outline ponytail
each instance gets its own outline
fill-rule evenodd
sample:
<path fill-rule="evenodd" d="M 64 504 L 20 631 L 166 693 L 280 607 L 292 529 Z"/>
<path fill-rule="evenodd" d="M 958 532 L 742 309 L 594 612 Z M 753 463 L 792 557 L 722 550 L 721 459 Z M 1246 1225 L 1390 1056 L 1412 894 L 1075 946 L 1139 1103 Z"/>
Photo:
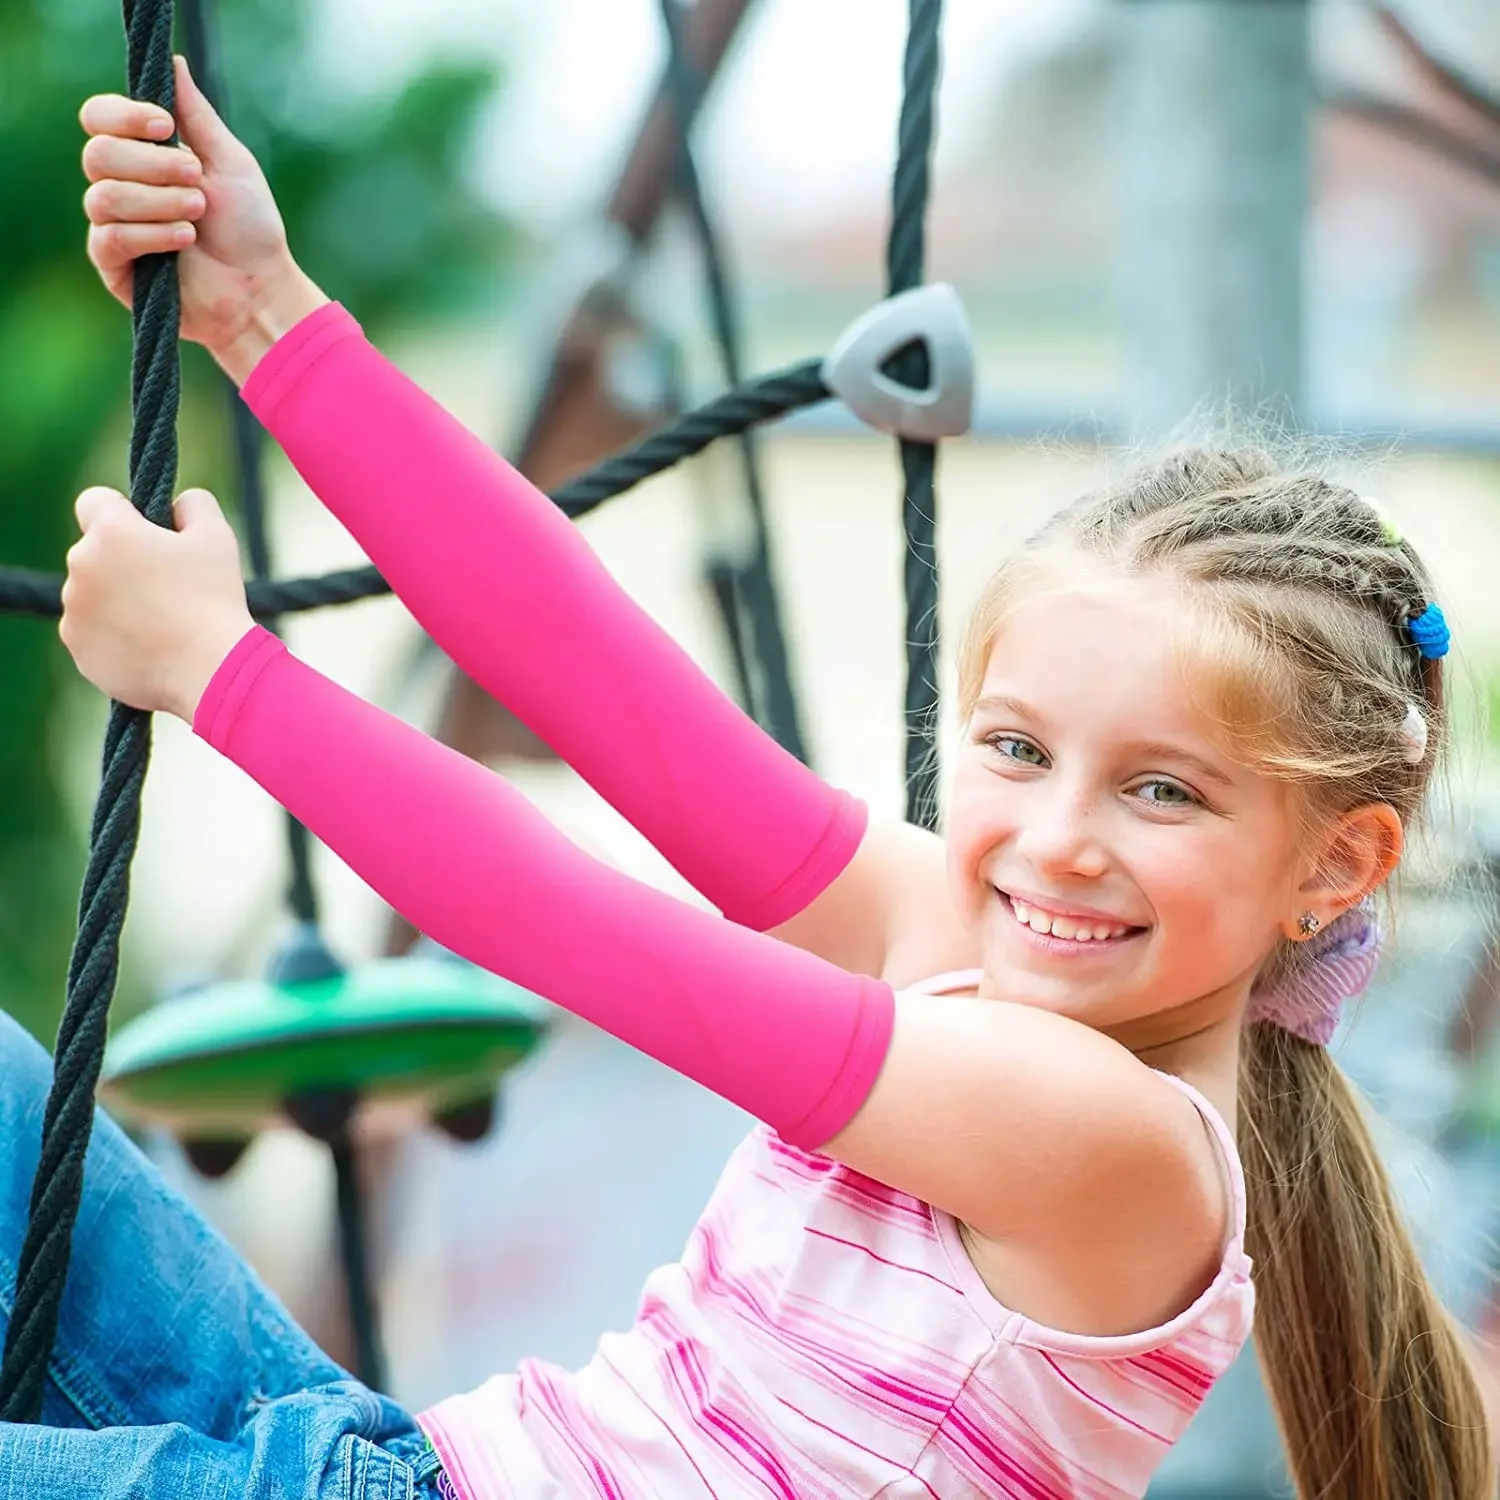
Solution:
<path fill-rule="evenodd" d="M 1262 1366 L 1283 1436 L 1299 1500 L 1494 1500 L 1496 1477 L 1481 1392 L 1458 1329 L 1427 1283 L 1355 1094 L 1325 1048 L 1310 1044 L 1267 1022 L 1247 1025 L 1242 1036 L 1240 1148 L 1249 1190 L 1247 1249 L 1254 1260 L 1258 1302 L 1256 1337 Z"/>

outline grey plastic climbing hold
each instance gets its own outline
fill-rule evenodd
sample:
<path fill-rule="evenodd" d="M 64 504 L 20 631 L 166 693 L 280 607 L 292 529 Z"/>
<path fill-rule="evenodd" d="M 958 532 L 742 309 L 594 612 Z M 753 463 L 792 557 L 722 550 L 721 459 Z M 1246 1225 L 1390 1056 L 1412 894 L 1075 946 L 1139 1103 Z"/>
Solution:
<path fill-rule="evenodd" d="M 967 433 L 972 425 L 975 384 L 975 363 L 972 331 L 960 297 L 952 286 L 936 282 L 890 298 L 866 312 L 845 331 L 823 364 L 823 378 L 830 390 L 864 421 L 873 427 L 915 441 L 930 442 Z M 909 388 L 891 377 L 882 368 L 896 353 L 914 342 L 922 342 L 928 350 L 930 375 L 926 389 Z"/>

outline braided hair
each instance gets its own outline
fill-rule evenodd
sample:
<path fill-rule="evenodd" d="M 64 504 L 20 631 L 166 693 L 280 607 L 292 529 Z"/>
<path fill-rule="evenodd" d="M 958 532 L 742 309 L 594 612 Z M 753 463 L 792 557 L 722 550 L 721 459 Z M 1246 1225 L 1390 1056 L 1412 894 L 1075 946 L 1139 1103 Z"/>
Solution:
<path fill-rule="evenodd" d="M 1432 582 L 1419 556 L 1369 500 L 1315 473 L 1286 473 L 1266 451 L 1190 448 L 1177 451 L 1062 510 L 994 576 L 975 611 L 959 658 L 959 702 L 964 712 L 978 694 L 991 642 L 1009 604 L 1031 573 L 1068 553 L 1085 553 L 1129 575 L 1157 574 L 1176 580 L 1197 623 L 1194 689 L 1246 762 L 1303 786 L 1311 814 L 1388 801 L 1409 826 L 1419 821 L 1434 766 L 1440 764 L 1449 733 L 1441 662 L 1424 657 L 1411 623 L 1432 614 Z M 1419 712 L 1430 752 L 1414 762 L 1408 753 L 1410 710 Z"/>

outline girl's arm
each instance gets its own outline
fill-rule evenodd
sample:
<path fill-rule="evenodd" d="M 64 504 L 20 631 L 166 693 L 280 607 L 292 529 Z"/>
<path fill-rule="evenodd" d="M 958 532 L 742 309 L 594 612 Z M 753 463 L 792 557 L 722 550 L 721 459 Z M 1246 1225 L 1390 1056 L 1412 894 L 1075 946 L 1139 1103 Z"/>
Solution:
<path fill-rule="evenodd" d="M 500 778 L 345 691 L 292 657 L 278 640 L 258 628 L 246 634 L 217 671 L 196 711 L 194 730 L 235 761 L 422 931 L 455 952 L 551 999 L 747 1109 L 797 1145 L 827 1149 L 859 1170 L 948 1210 L 985 1236 L 1014 1244 L 1057 1247 L 1058 1260 L 1083 1282 L 1132 1245 L 1131 1261 L 1171 1276 L 1219 1232 L 1223 1209 L 1200 1169 L 1207 1142 L 1193 1107 L 1122 1048 L 1072 1022 L 998 1002 L 903 999 L 881 981 L 855 975 L 640 884 L 584 855 Z M 1110 1287 L 1132 1274 L 1114 1265 Z"/>
<path fill-rule="evenodd" d="M 887 956 L 891 874 L 904 864 L 883 846 L 902 835 L 879 834 L 859 859 L 867 815 L 859 801 L 830 787 L 761 732 L 618 585 L 577 529 L 534 487 L 382 357 L 343 308 L 330 302 L 303 318 L 262 357 L 242 387 L 244 398 L 333 514 L 346 526 L 431 636 L 458 665 L 541 736 L 654 844 L 690 883 L 735 922 L 770 929 L 803 913 L 834 885 L 827 899 L 783 935 L 857 972 L 881 973 Z"/>

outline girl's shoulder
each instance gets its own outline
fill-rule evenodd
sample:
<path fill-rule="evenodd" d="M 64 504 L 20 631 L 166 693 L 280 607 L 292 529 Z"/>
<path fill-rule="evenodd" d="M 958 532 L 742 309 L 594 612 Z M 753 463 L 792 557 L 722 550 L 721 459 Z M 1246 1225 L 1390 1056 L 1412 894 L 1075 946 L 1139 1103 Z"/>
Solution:
<path fill-rule="evenodd" d="M 944 986 L 951 977 L 968 973 L 979 960 L 979 947 L 973 931 L 953 904 L 944 841 L 934 832 L 903 823 L 871 826 L 872 856 L 882 868 L 886 900 L 885 944 L 883 977 L 893 988 L 934 993 L 950 993 Z"/>
<path fill-rule="evenodd" d="M 749 1282 L 778 1285 L 778 1303 L 835 1302 L 856 1318 L 896 1319 L 920 1343 L 941 1348 L 971 1366 L 997 1343 L 1085 1361 L 1131 1360 L 1165 1350 L 1188 1350 L 1217 1376 L 1249 1334 L 1254 1302 L 1250 1262 L 1244 1251 L 1245 1207 L 1243 1178 L 1230 1130 L 1206 1098 L 1180 1080 L 1161 1074 L 1174 1094 L 1198 1110 L 1229 1207 L 1223 1240 L 1191 1284 L 1158 1290 L 1113 1322 L 1070 1291 L 1064 1277 L 1051 1275 L 1069 1256 L 1054 1246 L 1054 1255 L 1015 1254 L 975 1233 L 958 1217 L 819 1151 L 792 1146 L 763 1124 L 746 1140 L 704 1218 L 720 1271 L 732 1261 Z M 972 971 L 930 977 L 921 987 L 933 993 L 961 993 L 973 983 Z M 1130 1267 L 1119 1267 L 1121 1281 L 1131 1280 Z"/>
<path fill-rule="evenodd" d="M 1226 1338 L 1247 1336 L 1253 1309 L 1251 1262 L 1245 1251 L 1246 1193 L 1242 1168 L 1232 1131 L 1206 1096 L 1174 1075 L 1153 1070 L 1164 1089 L 1164 1099 L 1185 1101 L 1195 1111 L 1204 1132 L 1203 1170 L 1216 1176 L 1224 1210 L 1222 1235 L 1191 1264 L 1179 1268 L 1180 1274 L 1164 1279 L 1148 1233 L 1142 1242 L 1147 1253 L 1133 1260 L 1128 1248 L 1136 1238 L 1127 1230 L 1110 1246 L 1111 1277 L 1081 1276 L 1066 1247 L 1001 1244 L 954 1225 L 953 1240 L 963 1248 L 977 1282 L 991 1300 L 991 1316 L 1005 1318 L 1017 1340 L 1058 1352 L 1101 1358 L 1162 1348 L 1208 1321 Z"/>
<path fill-rule="evenodd" d="M 1124 1152 L 1102 1182 L 1097 1171 L 1077 1164 L 1074 1111 L 1056 1109 L 1043 1079 L 1035 1113 L 1011 1110 L 1005 1135 L 1019 1138 L 998 1154 L 1010 1170 L 984 1173 L 1002 1187 L 1005 1204 L 985 1204 L 989 1217 L 966 1222 L 956 1204 L 931 1209 L 939 1242 L 991 1321 L 1085 1338 L 1166 1337 L 1188 1307 L 1201 1308 L 1211 1288 L 1249 1287 L 1249 1262 L 1244 1253 L 1246 1206 L 1244 1178 L 1231 1128 L 1206 1096 L 1175 1075 L 1134 1063 L 1128 1071 L 1134 1081 L 1115 1098 L 1096 1099 L 1087 1114 L 1100 1116 L 1107 1132 L 1161 1145 L 1162 1151 Z M 977 992 L 983 972 L 970 968 L 925 976 L 904 986 L 908 995 L 952 998 L 960 1005 Z M 1003 1092 L 1016 1105 L 1038 1069 L 1027 1067 Z M 1104 1089 L 1114 1073 L 1094 1071 L 1090 1090 Z M 1057 1047 L 1049 1045 L 1038 1062 L 1056 1062 Z M 1033 1197 L 1042 1211 L 1035 1215 L 1027 1206 Z"/>
<path fill-rule="evenodd" d="M 961 968 L 977 960 L 976 942 L 951 901 L 943 842 L 936 834 L 903 822 L 872 820 L 851 862 L 812 903 L 772 931 L 777 937 L 853 972 L 882 977 L 897 990 L 938 971 Z"/>
<path fill-rule="evenodd" d="M 1191 1255 L 1167 1255 L 1175 1270 L 1164 1270 L 1157 1208 L 1126 1195 L 1111 1212 L 1114 1222 L 1096 1226 L 1098 1234 L 1049 1236 L 1045 1241 L 985 1236 L 954 1213 L 843 1160 L 835 1144 L 828 1152 L 796 1148 L 763 1126 L 747 1142 L 741 1185 L 771 1190 L 787 1213 L 782 1246 L 810 1238 L 846 1253 L 857 1246 L 856 1265 L 921 1275 L 929 1289 L 941 1286 L 992 1332 L 1076 1352 L 1161 1346 L 1222 1302 L 1228 1309 L 1226 1328 L 1248 1319 L 1250 1262 L 1244 1251 L 1246 1204 L 1244 1178 L 1231 1129 L 1208 1099 L 1190 1084 L 1166 1072 L 1145 1069 L 1161 1112 L 1198 1134 L 1198 1149 L 1183 1154 L 1190 1177 L 1170 1190 L 1177 1196 L 1203 1203 L 1204 1232 Z M 976 969 L 960 969 L 914 981 L 906 992 L 936 997 L 973 995 L 982 974 Z M 1033 1137 L 1029 1156 L 1036 1170 L 1044 1170 L 1051 1143 Z M 860 1297 L 878 1296 L 878 1286 L 862 1285 Z M 1019 1179 L 1012 1191 L 1025 1192 L 1025 1179 Z"/>

